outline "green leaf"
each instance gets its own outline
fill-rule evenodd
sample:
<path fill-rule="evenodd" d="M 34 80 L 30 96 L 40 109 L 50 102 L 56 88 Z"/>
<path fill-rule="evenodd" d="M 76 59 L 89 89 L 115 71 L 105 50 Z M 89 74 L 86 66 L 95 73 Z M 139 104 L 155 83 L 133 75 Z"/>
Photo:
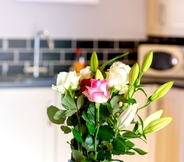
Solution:
<path fill-rule="evenodd" d="M 133 127 L 133 132 L 136 132 L 138 128 L 139 124 L 140 123 L 136 122 L 134 128 Z"/>
<path fill-rule="evenodd" d="M 52 123 L 59 124 L 63 124 L 65 120 L 64 118 L 60 118 L 59 120 L 55 120 L 54 117 L 57 112 L 60 111 L 57 107 L 53 106 L 51 106 L 47 108 L 47 114 L 49 119 Z"/>
<path fill-rule="evenodd" d="M 106 146 L 108 150 L 112 150 L 113 148 L 113 147 L 112 143 L 105 141 L 102 142 L 104 146 Z"/>
<path fill-rule="evenodd" d="M 82 162 L 80 161 L 85 160 L 85 157 L 80 151 L 76 150 L 72 150 L 72 157 L 74 158 L 75 162 Z"/>
<path fill-rule="evenodd" d="M 127 98 L 126 100 L 122 95 L 117 95 L 113 97 L 110 102 L 112 107 L 114 108 L 119 107 L 119 102 L 123 102 L 123 103 L 127 102 Z"/>
<path fill-rule="evenodd" d="M 77 112 L 77 109 L 70 109 L 72 110 L 67 110 L 66 109 L 65 114 L 67 117 L 71 116 Z"/>
<path fill-rule="evenodd" d="M 112 149 L 113 154 L 117 155 L 124 154 L 127 150 L 128 149 L 125 141 L 122 137 L 118 137 L 114 139 L 113 144 L 113 151 Z"/>
<path fill-rule="evenodd" d="M 66 134 L 70 133 L 71 131 L 71 129 L 67 126 L 62 126 L 60 127 L 62 131 Z"/>
<path fill-rule="evenodd" d="M 128 98 L 128 103 L 131 104 L 135 104 L 136 102 L 137 101 L 133 98 Z"/>
<path fill-rule="evenodd" d="M 114 162 L 112 161 L 117 162 L 124 162 L 124 161 L 117 159 L 111 159 L 111 162 Z"/>
<path fill-rule="evenodd" d="M 110 115 L 109 109 L 107 107 L 105 103 L 105 105 L 101 104 L 100 107 L 100 118 L 104 120 L 100 122 L 105 122 Z"/>
<path fill-rule="evenodd" d="M 73 129 L 72 132 L 75 139 L 79 142 L 83 142 L 82 136 L 80 134 L 76 129 Z"/>
<path fill-rule="evenodd" d="M 92 148 L 93 150 L 94 146 L 93 141 L 93 137 L 89 135 L 88 135 L 85 140 L 85 145 L 89 148 L 91 149 Z"/>
<path fill-rule="evenodd" d="M 142 155 L 144 155 L 148 153 L 142 150 L 143 149 L 135 148 L 131 148 L 139 154 Z"/>
<path fill-rule="evenodd" d="M 87 122 L 86 125 L 90 134 L 94 135 L 95 131 L 95 125 L 93 123 L 89 122 Z"/>
<path fill-rule="evenodd" d="M 62 99 L 62 105 L 67 109 L 77 109 L 77 107 L 73 99 L 70 95 L 65 95 Z"/>
<path fill-rule="evenodd" d="M 80 129 L 79 129 L 79 125 L 76 125 L 75 129 L 78 131 L 80 130 L 81 135 L 82 134 L 84 134 L 88 133 L 88 130 L 86 124 L 80 124 Z"/>
<path fill-rule="evenodd" d="M 97 157 L 98 161 L 102 162 L 110 162 L 111 160 L 111 152 L 109 151 L 103 150 L 105 151 L 102 150 L 98 152 L 98 156 Z M 103 160 L 104 161 L 102 161 L 102 160 Z M 106 161 L 107 160 L 109 161 Z"/>
<path fill-rule="evenodd" d="M 119 56 L 115 57 L 112 59 L 107 61 L 100 67 L 100 71 L 104 71 L 103 70 L 106 66 L 107 65 L 114 61 L 127 55 L 129 53 L 127 52 Z"/>
<path fill-rule="evenodd" d="M 70 116 L 68 117 L 66 122 L 68 126 L 73 126 L 74 128 L 77 124 L 78 122 L 77 116 L 75 115 Z"/>
<path fill-rule="evenodd" d="M 139 136 L 134 133 L 135 132 L 129 131 L 128 130 L 124 133 L 123 133 L 122 137 L 125 138 L 131 139 L 132 138 L 139 138 Z"/>
<path fill-rule="evenodd" d="M 114 136 L 114 132 L 112 128 L 107 125 L 103 125 L 105 126 L 101 126 L 99 130 L 99 133 L 98 134 L 100 138 L 104 141 L 110 141 Z"/>
<path fill-rule="evenodd" d="M 65 121 L 66 116 L 65 115 L 65 110 L 60 110 L 56 112 L 54 116 L 54 119 L 57 120 L 61 119 L 61 118 Z"/>
<path fill-rule="evenodd" d="M 143 132 L 144 127 L 144 123 L 142 119 L 139 115 L 137 115 L 139 119 L 141 126 L 141 132 Z"/>
<path fill-rule="evenodd" d="M 94 124 L 95 124 L 95 111 L 96 109 L 94 103 L 91 103 L 88 108 L 87 113 L 88 120 Z"/>
<path fill-rule="evenodd" d="M 84 104 L 84 95 L 83 94 L 79 96 L 77 100 L 77 105 L 78 111 Z"/>
<path fill-rule="evenodd" d="M 140 87 L 144 86 L 143 85 L 139 85 L 139 88 L 135 87 L 137 88 L 137 92 L 139 90 L 143 92 L 146 97 L 147 97 L 147 95 L 144 89 Z"/>
<path fill-rule="evenodd" d="M 126 153 L 124 154 L 129 155 L 135 155 L 135 152 L 131 151 L 126 151 Z"/>
<path fill-rule="evenodd" d="M 126 141 L 126 146 L 130 149 L 134 147 L 135 144 L 129 140 Z"/>
<path fill-rule="evenodd" d="M 105 104 L 109 112 L 112 114 L 114 109 L 112 108 L 111 104 L 107 103 Z"/>
<path fill-rule="evenodd" d="M 110 103 L 113 109 L 113 114 L 117 112 L 121 109 L 119 103 L 122 102 L 124 103 L 128 101 L 122 96 L 118 95 L 116 96 L 115 96 L 111 99 Z"/>

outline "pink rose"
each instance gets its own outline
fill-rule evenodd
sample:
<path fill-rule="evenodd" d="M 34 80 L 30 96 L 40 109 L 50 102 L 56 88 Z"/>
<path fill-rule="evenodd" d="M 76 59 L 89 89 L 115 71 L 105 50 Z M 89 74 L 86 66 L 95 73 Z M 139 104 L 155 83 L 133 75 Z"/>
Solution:
<path fill-rule="evenodd" d="M 86 89 L 82 92 L 90 101 L 98 103 L 103 103 L 107 102 L 110 97 L 110 94 L 108 90 L 108 85 L 106 80 L 100 80 L 90 79 L 90 86 L 86 86 Z"/>

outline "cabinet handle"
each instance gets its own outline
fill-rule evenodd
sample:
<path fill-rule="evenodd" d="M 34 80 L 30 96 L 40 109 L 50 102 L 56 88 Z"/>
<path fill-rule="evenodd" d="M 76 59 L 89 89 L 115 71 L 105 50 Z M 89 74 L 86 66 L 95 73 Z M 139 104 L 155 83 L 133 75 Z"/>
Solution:
<path fill-rule="evenodd" d="M 163 26 L 166 24 L 166 6 L 162 3 L 160 3 L 159 6 L 158 19 L 160 25 Z"/>

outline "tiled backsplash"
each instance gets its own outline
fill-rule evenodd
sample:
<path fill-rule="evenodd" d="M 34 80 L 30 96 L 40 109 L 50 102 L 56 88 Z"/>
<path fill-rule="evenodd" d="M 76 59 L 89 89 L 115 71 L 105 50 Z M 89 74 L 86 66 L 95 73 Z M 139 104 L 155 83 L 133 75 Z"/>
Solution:
<path fill-rule="evenodd" d="M 70 66 L 72 65 L 75 58 L 75 52 L 76 48 L 81 48 L 83 56 L 86 58 L 87 65 L 89 64 L 89 60 L 92 52 L 95 51 L 97 52 L 100 64 L 122 53 L 129 52 L 129 54 L 121 59 L 124 63 L 128 64 L 131 66 L 136 62 L 137 58 L 137 48 L 139 44 L 145 43 L 149 43 L 156 44 L 154 43 L 165 44 L 173 44 L 184 45 L 184 38 L 168 38 L 150 37 L 145 41 L 128 41 L 118 40 L 120 41 L 114 40 L 54 40 L 54 45 L 55 45 L 54 49 L 49 49 L 48 45 L 46 40 L 40 40 L 40 66 L 47 67 L 49 70 L 49 75 L 53 75 L 58 73 L 61 71 L 68 71 Z M 24 75 L 24 66 L 33 66 L 34 50 L 34 40 L 28 39 L 0 39 L 0 75 Z"/>
<path fill-rule="evenodd" d="M 54 45 L 55 45 L 54 49 L 49 49 L 48 45 L 46 40 L 40 40 L 40 66 L 48 67 L 50 76 L 62 71 L 68 71 L 70 66 L 72 65 L 75 58 L 76 54 L 75 55 L 76 48 L 81 48 L 82 54 L 86 59 L 87 64 L 88 66 L 90 58 L 92 51 L 96 51 L 98 55 L 100 64 L 112 58 L 117 55 L 127 52 L 129 52 L 129 55 L 121 59 L 126 63 L 132 66 L 137 59 L 137 46 L 138 42 L 130 41 L 118 41 L 110 40 L 106 41 L 100 40 L 54 40 Z M 25 40 L 19 39 L 15 40 L 9 39 L 8 40 L 2 39 L 0 42 L 0 74 L 7 75 L 24 75 L 24 67 L 29 66 L 33 66 L 34 50 L 34 40 Z M 3 69 L 7 70 L 7 74 L 4 74 Z"/>

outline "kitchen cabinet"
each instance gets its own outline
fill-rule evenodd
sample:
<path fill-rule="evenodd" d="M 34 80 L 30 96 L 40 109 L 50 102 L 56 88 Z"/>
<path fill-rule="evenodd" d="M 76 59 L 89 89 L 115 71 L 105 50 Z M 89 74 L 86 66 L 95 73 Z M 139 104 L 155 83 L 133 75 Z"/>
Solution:
<path fill-rule="evenodd" d="M 56 92 L 50 88 L 22 88 L 0 89 L 0 150 L 1 154 L 0 157 L 0 161 L 5 162 L 11 162 L 15 161 L 20 162 L 56 162 L 55 157 L 56 159 L 55 144 L 56 146 L 55 135 L 55 129 L 54 125 L 50 123 L 47 117 L 46 110 L 48 105 L 55 102 L 57 97 Z"/>
<path fill-rule="evenodd" d="M 156 133 L 156 137 L 155 158 L 155 162 L 183 162 L 184 160 L 184 154 L 183 156 L 184 148 L 184 129 L 183 125 L 184 121 L 183 114 L 184 116 L 184 90 L 182 89 L 176 88 L 172 88 L 162 99 L 158 100 L 157 105 L 158 109 L 164 109 L 164 116 L 169 116 L 173 117 L 173 119 L 169 125 Z"/>
<path fill-rule="evenodd" d="M 147 0 L 147 8 L 146 12 L 147 18 L 147 34 L 150 36 L 158 36 L 177 37 L 183 37 L 184 35 L 183 30 L 184 32 L 184 21 L 183 17 L 184 11 L 184 1 L 182 0 Z"/>

